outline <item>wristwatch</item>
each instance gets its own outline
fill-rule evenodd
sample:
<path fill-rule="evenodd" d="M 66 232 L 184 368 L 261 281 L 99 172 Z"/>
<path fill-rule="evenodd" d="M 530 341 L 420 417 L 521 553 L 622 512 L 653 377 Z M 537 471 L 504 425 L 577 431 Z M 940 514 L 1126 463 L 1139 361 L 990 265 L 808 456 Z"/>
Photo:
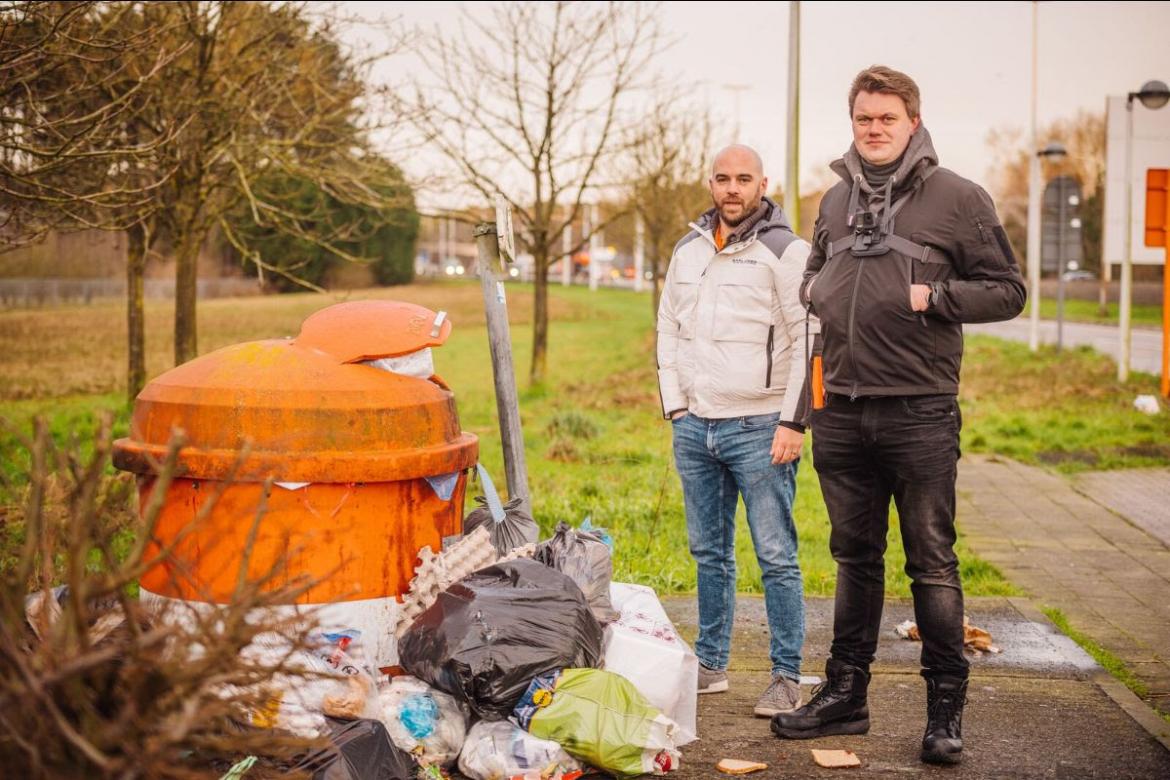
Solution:
<path fill-rule="evenodd" d="M 930 283 L 930 291 L 927 303 L 927 310 L 935 309 L 939 295 L 939 287 L 937 283 Z"/>

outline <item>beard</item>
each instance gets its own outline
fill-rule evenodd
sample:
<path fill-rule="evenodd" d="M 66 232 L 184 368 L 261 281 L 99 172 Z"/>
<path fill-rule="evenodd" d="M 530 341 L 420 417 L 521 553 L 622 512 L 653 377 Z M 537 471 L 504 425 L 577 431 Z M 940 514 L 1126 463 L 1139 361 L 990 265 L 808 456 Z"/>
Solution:
<path fill-rule="evenodd" d="M 729 227 L 733 228 L 738 226 L 754 214 L 760 207 L 762 200 L 762 195 L 758 195 L 750 201 L 741 201 L 743 208 L 737 215 L 733 217 L 728 215 L 725 210 L 724 205 L 712 198 L 713 204 L 723 223 Z"/>

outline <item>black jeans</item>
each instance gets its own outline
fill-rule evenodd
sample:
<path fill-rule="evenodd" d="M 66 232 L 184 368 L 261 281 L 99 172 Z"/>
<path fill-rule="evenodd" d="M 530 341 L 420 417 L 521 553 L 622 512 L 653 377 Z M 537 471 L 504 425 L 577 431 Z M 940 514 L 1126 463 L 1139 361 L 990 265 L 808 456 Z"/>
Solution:
<path fill-rule="evenodd" d="M 826 406 L 812 415 L 813 456 L 831 523 L 830 549 L 838 565 L 832 658 L 867 669 L 875 657 L 884 597 L 884 564 L 890 497 L 897 506 L 916 619 L 923 641 L 921 659 L 924 677 L 944 676 L 967 677 L 969 665 L 963 653 L 963 597 L 955 552 L 955 489 L 961 420 L 956 396 L 944 395 L 859 398 L 851 402 L 847 396 L 828 394 Z"/>

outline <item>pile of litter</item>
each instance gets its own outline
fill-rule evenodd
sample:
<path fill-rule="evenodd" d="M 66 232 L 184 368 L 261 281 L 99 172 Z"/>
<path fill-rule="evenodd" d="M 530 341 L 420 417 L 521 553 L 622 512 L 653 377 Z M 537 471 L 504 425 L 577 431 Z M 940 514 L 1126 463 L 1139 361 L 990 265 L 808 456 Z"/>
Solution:
<path fill-rule="evenodd" d="M 310 651 L 297 654 L 277 645 L 252 647 L 247 652 L 270 655 L 285 671 L 275 677 L 265 711 L 249 713 L 250 724 L 330 740 L 332 747 L 299 766 L 316 780 L 447 778 L 455 769 L 472 780 L 570 780 L 598 770 L 618 778 L 666 774 L 679 768 L 679 747 L 696 739 L 697 658 L 675 630 L 653 590 L 642 586 L 612 582 L 612 539 L 605 530 L 559 524 L 551 538 L 538 543 L 536 522 L 513 502 L 503 506 L 486 479 L 487 495 L 466 519 L 463 536 L 440 551 L 422 549 L 394 631 L 400 674 L 390 677 L 366 663 L 358 631 L 323 631 Z M 248 765 L 234 766 L 232 778 L 247 778 Z"/>

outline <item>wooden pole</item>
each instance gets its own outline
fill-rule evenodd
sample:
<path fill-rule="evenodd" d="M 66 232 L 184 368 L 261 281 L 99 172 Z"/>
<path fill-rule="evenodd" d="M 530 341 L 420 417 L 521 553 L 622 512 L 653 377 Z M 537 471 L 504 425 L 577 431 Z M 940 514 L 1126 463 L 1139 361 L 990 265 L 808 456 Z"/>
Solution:
<path fill-rule="evenodd" d="M 474 231 L 477 245 L 479 272 L 487 322 L 487 326 L 504 460 L 506 481 L 510 498 L 521 498 L 521 508 L 531 515 L 532 509 L 528 485 L 525 453 L 518 404 L 518 396 L 511 347 L 504 286 L 497 276 L 502 270 L 500 259 L 497 228 L 494 222 L 485 222 L 477 225 Z"/>

